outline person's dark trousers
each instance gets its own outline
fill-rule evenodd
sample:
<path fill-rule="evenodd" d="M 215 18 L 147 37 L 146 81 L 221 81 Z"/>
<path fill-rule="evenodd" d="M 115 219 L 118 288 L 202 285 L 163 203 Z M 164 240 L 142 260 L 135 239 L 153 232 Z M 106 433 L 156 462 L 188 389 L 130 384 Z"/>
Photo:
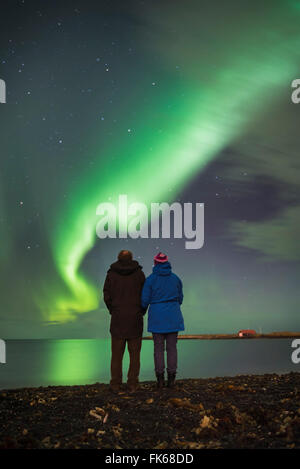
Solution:
<path fill-rule="evenodd" d="M 127 338 L 118 338 L 111 336 L 111 379 L 110 384 L 118 386 L 122 384 L 122 362 L 126 344 L 127 341 L 127 345 L 130 359 L 130 363 L 127 378 L 127 383 L 130 385 L 136 385 L 138 382 L 140 367 L 140 355 L 142 339 L 141 337 L 133 338 L 125 339 Z"/>
<path fill-rule="evenodd" d="M 173 332 L 171 333 L 153 333 L 154 347 L 154 356 L 155 370 L 156 374 L 160 374 L 164 373 L 165 365 L 164 355 L 165 345 L 166 343 L 167 359 L 167 373 L 176 373 L 177 367 L 177 338 L 178 332 Z"/>

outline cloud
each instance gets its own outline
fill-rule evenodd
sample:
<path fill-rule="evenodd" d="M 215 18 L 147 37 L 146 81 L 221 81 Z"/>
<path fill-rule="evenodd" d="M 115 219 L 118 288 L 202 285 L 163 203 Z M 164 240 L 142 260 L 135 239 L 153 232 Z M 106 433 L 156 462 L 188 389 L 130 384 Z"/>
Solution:
<path fill-rule="evenodd" d="M 247 217 L 247 204 L 245 208 L 245 221 L 234 221 L 229 223 L 228 232 L 236 245 L 256 250 L 265 261 L 279 260 L 288 261 L 300 260 L 299 240 L 300 236 L 300 167 L 299 154 L 300 142 L 299 133 L 296 126 L 296 118 L 300 111 L 300 107 L 291 107 L 289 102 L 281 102 L 272 109 L 272 113 L 265 114 L 262 119 L 258 120 L 249 133 L 235 145 L 230 164 L 223 174 L 227 184 L 232 184 L 233 192 L 235 187 L 240 198 L 246 197 L 248 204 L 260 197 L 261 205 L 261 210 L 257 209 L 257 219 L 250 221 Z M 262 195 L 268 184 L 272 187 L 274 194 L 271 199 Z M 260 219 L 262 210 L 264 214 L 264 220 Z"/>
<path fill-rule="evenodd" d="M 247 223 L 243 222 L 233 222 L 230 227 L 230 232 L 234 239 L 236 244 L 243 247 L 256 250 L 263 254 L 263 259 L 267 261 L 273 261 L 277 260 L 290 261 L 300 260 L 300 250 L 299 246 L 300 232 L 300 206 L 290 207 L 282 211 L 280 215 L 270 220 L 264 221 Z"/>
<path fill-rule="evenodd" d="M 178 5 L 165 14 L 163 10 L 148 5 L 145 16 L 144 4 L 140 15 L 148 19 L 141 26 L 141 37 L 146 36 L 146 27 L 148 47 L 171 66 L 179 65 L 178 70 L 184 70 L 185 81 L 192 80 L 190 88 L 195 90 L 195 82 L 202 93 L 201 110 L 205 105 L 205 98 L 211 86 L 215 106 L 209 109 L 216 116 L 224 116 L 224 129 L 233 129 L 230 147 L 234 153 L 229 155 L 227 172 L 224 176 L 234 196 L 257 208 L 256 219 L 252 211 L 246 222 L 234 221 L 229 223 L 228 232 L 236 245 L 256 250 L 259 256 L 265 260 L 299 260 L 298 238 L 299 233 L 300 183 L 300 165 L 299 154 L 300 142 L 298 126 L 300 107 L 291 103 L 291 83 L 298 73 L 300 56 L 298 27 L 299 17 L 294 2 L 282 5 L 278 4 L 271 12 L 267 6 L 265 13 L 258 17 L 256 6 L 245 9 L 237 2 L 231 2 L 225 6 L 219 5 L 222 13 L 217 19 L 208 4 L 202 7 L 202 15 L 195 15 L 196 2 L 192 2 L 190 10 Z M 223 106 L 218 93 L 218 83 L 222 83 L 221 91 L 231 102 L 230 112 Z M 273 194 L 264 200 L 264 192 L 272 185 Z M 245 218 L 251 212 L 245 205 Z M 220 136 L 216 127 L 214 134 L 216 139 Z M 237 101 L 239 93 L 246 98 Z M 234 16 L 234 25 L 229 19 Z M 276 51 L 274 56 L 274 43 Z"/>

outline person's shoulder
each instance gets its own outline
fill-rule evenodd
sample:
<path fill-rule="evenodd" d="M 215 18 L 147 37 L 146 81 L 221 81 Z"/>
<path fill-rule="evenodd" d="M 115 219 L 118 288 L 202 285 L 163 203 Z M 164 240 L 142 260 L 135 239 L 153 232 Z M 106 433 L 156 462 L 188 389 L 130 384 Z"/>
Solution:
<path fill-rule="evenodd" d="M 117 266 L 117 262 L 115 262 L 111 264 L 107 270 L 107 275 L 113 275 L 111 274 L 115 273 L 115 269 L 114 271 L 116 264 Z"/>
<path fill-rule="evenodd" d="M 147 280 L 148 282 L 152 280 L 153 280 L 154 276 L 155 277 L 153 273 L 149 274 L 146 278 L 146 282 Z"/>
<path fill-rule="evenodd" d="M 172 273 L 171 275 L 174 277 L 172 278 L 174 278 L 181 283 L 182 283 L 182 282 L 179 276 L 173 272 Z"/>
<path fill-rule="evenodd" d="M 142 278 L 145 279 L 145 275 L 144 271 L 143 271 L 141 266 L 139 266 L 135 272 L 135 276 L 136 274 L 137 276 Z"/>

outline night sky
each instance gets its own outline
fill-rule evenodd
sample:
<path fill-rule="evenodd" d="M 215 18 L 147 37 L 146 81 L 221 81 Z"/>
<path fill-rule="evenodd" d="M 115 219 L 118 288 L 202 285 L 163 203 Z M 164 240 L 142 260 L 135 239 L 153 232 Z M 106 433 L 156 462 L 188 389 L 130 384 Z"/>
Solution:
<path fill-rule="evenodd" d="M 154 255 L 159 251 L 167 252 L 174 271 L 182 278 L 185 298 L 182 309 L 187 333 L 231 333 L 243 328 L 253 328 L 259 331 L 299 330 L 300 192 L 300 106 L 291 102 L 291 82 L 300 76 L 300 1 L 203 1 L 199 0 L 123 1 L 24 1 L 1 1 L 0 22 L 0 77 L 7 85 L 7 104 L 1 104 L 0 245 L 1 285 L 0 338 L 79 338 L 108 337 L 109 316 L 102 298 L 102 288 L 107 269 L 122 248 L 131 249 L 147 275 L 151 272 Z M 96 208 L 99 203 L 117 200 L 119 194 L 127 194 L 130 202 L 189 202 L 205 204 L 205 243 L 200 250 L 185 250 L 184 239 L 99 239 L 96 235 Z"/>

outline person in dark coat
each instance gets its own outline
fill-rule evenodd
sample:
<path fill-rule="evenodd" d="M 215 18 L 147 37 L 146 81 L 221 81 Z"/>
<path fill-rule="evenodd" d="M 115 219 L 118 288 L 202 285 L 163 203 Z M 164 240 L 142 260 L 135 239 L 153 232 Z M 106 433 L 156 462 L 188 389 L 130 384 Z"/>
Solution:
<path fill-rule="evenodd" d="M 168 386 L 174 387 L 177 368 L 177 339 L 178 331 L 184 330 L 184 322 L 180 307 L 183 301 L 183 296 L 182 283 L 179 277 L 171 271 L 171 265 L 168 261 L 168 257 L 164 253 L 159 253 L 154 258 L 154 265 L 152 274 L 147 278 L 142 291 L 142 307 L 146 309 L 150 305 L 148 312 L 148 332 L 152 332 L 154 344 L 154 354 L 155 370 L 157 378 L 157 384 L 160 389 L 164 384 L 164 370 L 165 366 L 164 357 L 164 350 L 166 342 L 167 358 Z"/>
<path fill-rule="evenodd" d="M 122 382 L 122 364 L 125 347 L 127 342 L 130 359 L 130 364 L 128 372 L 127 381 L 128 386 L 131 391 L 137 390 L 138 384 L 138 380 L 140 368 L 140 356 L 143 328 L 143 316 L 146 311 L 142 309 L 141 302 L 141 294 L 143 285 L 145 281 L 145 276 L 139 263 L 132 259 L 132 252 L 124 250 L 119 253 L 117 262 L 113 263 L 107 273 L 103 289 L 104 301 L 111 315 L 110 329 L 111 337 L 111 377 L 110 386 L 113 391 L 118 391 Z"/>

